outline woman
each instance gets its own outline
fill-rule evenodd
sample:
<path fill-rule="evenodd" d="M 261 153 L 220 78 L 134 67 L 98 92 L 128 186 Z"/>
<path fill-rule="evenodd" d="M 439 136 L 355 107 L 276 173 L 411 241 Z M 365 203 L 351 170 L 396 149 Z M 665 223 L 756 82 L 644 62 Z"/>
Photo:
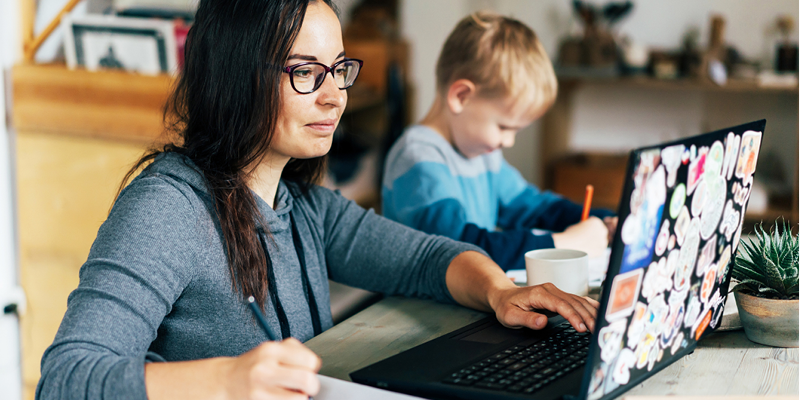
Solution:
<path fill-rule="evenodd" d="M 339 22 L 329 1 L 287 0 L 203 0 L 187 40 L 185 69 L 170 104 L 180 140 L 142 158 L 130 174 L 146 162 L 151 164 L 120 193 L 80 272 L 80 286 L 69 296 L 68 309 L 53 343 L 44 354 L 37 398 L 231 398 L 305 398 L 318 392 L 319 358 L 300 343 L 332 326 L 327 279 L 384 293 L 433 298 L 495 313 L 505 326 L 543 328 L 546 318 L 529 310 L 542 307 L 561 313 L 580 331 L 593 328 L 597 302 L 563 293 L 551 285 L 517 289 L 496 265 L 475 247 L 411 230 L 362 209 L 333 192 L 313 185 L 323 170 L 325 156 L 346 103 L 346 89 L 356 78 L 361 62 L 345 58 Z M 269 342 L 245 304 L 248 296 L 254 296 L 282 341 Z"/>

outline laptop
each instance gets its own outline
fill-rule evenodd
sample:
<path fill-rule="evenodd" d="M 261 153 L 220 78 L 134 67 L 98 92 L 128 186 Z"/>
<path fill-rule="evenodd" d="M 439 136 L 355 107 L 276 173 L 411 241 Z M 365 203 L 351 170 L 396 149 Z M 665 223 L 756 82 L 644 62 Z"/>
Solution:
<path fill-rule="evenodd" d="M 560 316 L 549 313 L 547 326 L 541 330 L 505 328 L 492 316 L 349 374 L 355 382 L 424 397 L 442 399 L 543 399 L 608 400 L 618 396 L 694 350 L 698 342 L 720 326 L 731 277 L 732 263 L 740 237 L 766 120 L 754 122 L 664 144 L 636 149 L 630 153 L 624 187 L 618 211 L 619 221 L 612 247 L 608 271 L 602 286 L 595 333 L 578 333 Z"/>

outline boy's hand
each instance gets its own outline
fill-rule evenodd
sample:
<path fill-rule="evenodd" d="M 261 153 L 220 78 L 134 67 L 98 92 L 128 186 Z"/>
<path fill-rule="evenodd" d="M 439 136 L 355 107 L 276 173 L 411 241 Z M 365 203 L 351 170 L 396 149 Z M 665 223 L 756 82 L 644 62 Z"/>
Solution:
<path fill-rule="evenodd" d="M 568 320 L 573 327 L 579 332 L 594 331 L 598 302 L 588 297 L 582 297 L 566 293 L 562 291 L 550 283 L 526 287 L 507 288 L 495 291 L 490 299 L 490 303 L 500 323 L 507 327 L 514 328 L 526 327 L 532 329 L 543 329 L 547 323 L 547 317 L 533 310 L 547 310 L 556 312 Z"/>
<path fill-rule="evenodd" d="M 555 248 L 571 249 L 584 251 L 591 257 L 595 257 L 602 256 L 608 246 L 609 240 L 609 230 L 606 223 L 595 217 L 591 217 L 587 219 L 569 227 L 561 233 L 555 233 L 552 235 Z M 613 222 L 616 224 L 616 217 Z"/>
<path fill-rule="evenodd" d="M 618 221 L 618 217 L 614 216 L 616 217 L 605 217 L 603 220 L 604 224 L 605 224 L 608 231 L 608 240 L 609 246 L 613 241 L 616 230 Z"/>

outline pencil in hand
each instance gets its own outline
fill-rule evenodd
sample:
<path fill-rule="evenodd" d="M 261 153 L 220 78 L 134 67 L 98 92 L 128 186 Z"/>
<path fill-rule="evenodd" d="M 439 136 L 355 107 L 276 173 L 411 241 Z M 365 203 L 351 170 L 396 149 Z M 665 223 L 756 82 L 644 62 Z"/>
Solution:
<path fill-rule="evenodd" d="M 586 191 L 583 209 L 581 220 L 582 222 L 588 218 L 592 200 L 593 194 L 593 185 L 586 185 Z"/>
<path fill-rule="evenodd" d="M 248 300 L 249 306 L 253 312 L 256 319 L 266 334 L 268 338 L 268 340 L 273 341 L 276 337 L 269 326 L 264 316 L 261 312 L 257 305 L 253 296 L 249 296 Z"/>

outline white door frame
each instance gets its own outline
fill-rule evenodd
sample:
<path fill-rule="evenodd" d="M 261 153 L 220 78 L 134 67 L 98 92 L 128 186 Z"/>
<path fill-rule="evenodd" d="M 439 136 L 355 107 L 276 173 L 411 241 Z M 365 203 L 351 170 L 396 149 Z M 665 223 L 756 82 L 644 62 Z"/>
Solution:
<path fill-rule="evenodd" d="M 21 57 L 21 0 L 1 0 L 0 5 L 0 41 L 0 386 L 3 399 L 22 400 L 21 352 L 20 345 L 19 319 L 15 313 L 5 314 L 3 309 L 9 304 L 16 303 L 24 312 L 24 295 L 20 288 L 17 252 L 18 244 L 16 226 L 15 200 L 16 196 L 16 186 L 14 180 L 14 135 L 7 117 L 10 113 L 10 89 L 11 68 Z"/>

